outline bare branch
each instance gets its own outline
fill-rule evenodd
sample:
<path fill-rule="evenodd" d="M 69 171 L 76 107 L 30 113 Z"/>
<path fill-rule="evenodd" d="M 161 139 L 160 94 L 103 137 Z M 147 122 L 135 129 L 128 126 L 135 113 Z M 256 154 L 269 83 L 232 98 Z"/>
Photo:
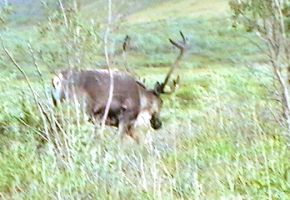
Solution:
<path fill-rule="evenodd" d="M 16 61 L 12 55 L 6 48 L 3 42 L 3 39 L 0 37 L 2 45 L 2 47 L 4 51 L 14 65 L 21 73 L 24 77 L 27 84 L 33 96 L 33 99 L 39 110 L 41 114 L 41 117 L 43 121 L 45 128 L 45 129 L 47 129 L 47 127 L 46 122 L 48 122 L 48 123 L 53 130 L 53 126 L 48 113 L 45 110 L 41 104 L 37 99 L 38 98 L 35 91 L 34 90 L 28 77 L 21 67 L 20 66 Z M 56 119 L 55 122 L 56 127 L 64 133 L 64 131 L 59 124 Z M 47 137 L 49 137 L 48 132 L 47 130 L 46 131 L 47 135 Z"/>
<path fill-rule="evenodd" d="M 38 104 L 37 97 L 35 91 L 33 89 L 29 79 L 26 74 L 15 60 L 12 55 L 6 48 L 4 45 L 3 40 L 2 41 L 2 46 L 4 51 L 9 58 L 17 69 L 19 70 L 24 77 L 26 82 L 28 85 L 31 92 L 32 92 L 35 103 Z"/>
<path fill-rule="evenodd" d="M 58 0 L 59 4 L 60 7 L 62 12 L 65 24 L 66 28 L 68 28 L 68 22 L 67 18 L 63 5 L 62 0 Z"/>
<path fill-rule="evenodd" d="M 39 67 L 38 63 L 37 63 L 35 55 L 32 47 L 30 42 L 27 44 L 32 58 L 33 59 L 33 63 L 35 67 L 39 77 L 41 81 L 44 93 L 47 99 L 49 99 L 49 98 L 46 92 L 45 91 L 45 82 L 43 78 L 43 76 Z"/>
<path fill-rule="evenodd" d="M 105 34 L 104 39 L 104 48 L 106 60 L 107 68 L 109 72 L 110 82 L 109 95 L 106 106 L 104 114 L 102 119 L 101 126 L 101 134 L 102 136 L 105 125 L 106 119 L 107 119 L 111 103 L 113 98 L 114 82 L 113 73 L 110 67 L 110 61 L 108 53 L 108 40 L 110 32 L 110 28 L 112 19 L 112 4 L 111 0 L 108 0 L 108 23 Z"/>

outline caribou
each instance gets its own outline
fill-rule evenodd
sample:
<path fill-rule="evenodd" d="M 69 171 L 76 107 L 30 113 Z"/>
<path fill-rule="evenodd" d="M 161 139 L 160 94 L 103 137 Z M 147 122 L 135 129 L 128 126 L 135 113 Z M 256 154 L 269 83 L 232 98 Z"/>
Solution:
<path fill-rule="evenodd" d="M 123 136 L 127 134 L 138 142 L 138 137 L 134 132 L 134 128 L 140 115 L 146 116 L 153 129 L 160 129 L 162 125 L 160 118 L 160 114 L 162 106 L 161 94 L 170 94 L 174 92 L 179 81 L 179 77 L 173 81 L 170 91 L 166 91 L 165 88 L 169 81 L 170 77 L 182 58 L 184 53 L 186 42 L 185 38 L 182 32 L 180 33 L 182 40 L 180 43 L 169 39 L 170 43 L 180 50 L 179 54 L 170 69 L 162 83 L 156 82 L 154 89 L 147 89 L 142 83 L 138 81 L 131 75 L 125 72 L 119 71 L 113 71 L 113 98 L 109 105 L 109 109 L 108 116 L 106 120 L 106 125 L 118 127 L 120 134 Z M 55 106 L 64 101 L 76 101 L 84 105 L 86 112 L 94 122 L 102 117 L 104 114 L 109 95 L 109 90 L 111 82 L 110 78 L 109 71 L 104 69 L 94 70 L 79 70 L 69 69 L 60 72 L 52 78 L 52 99 Z"/>

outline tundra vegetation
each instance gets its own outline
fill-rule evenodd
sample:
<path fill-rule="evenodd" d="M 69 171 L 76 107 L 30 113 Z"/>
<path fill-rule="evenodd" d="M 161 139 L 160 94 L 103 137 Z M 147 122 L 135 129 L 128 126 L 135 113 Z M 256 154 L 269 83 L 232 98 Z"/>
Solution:
<path fill-rule="evenodd" d="M 214 0 L 120 0 L 116 1 L 70 0 L 46 0 L 42 1 L 0 0 L 0 70 L 0 199 L 290 199 L 289 104 L 288 90 L 289 56 L 289 0 L 242 0 L 238 1 Z M 162 96 L 163 104 L 161 115 L 163 126 L 160 130 L 154 131 L 145 127 L 139 129 L 143 142 L 139 146 L 129 138 L 123 142 L 117 137 L 115 128 L 107 127 L 100 133 L 100 127 L 90 124 L 81 110 L 69 105 L 53 108 L 50 96 L 51 79 L 56 72 L 68 67 L 80 69 L 96 69 L 107 68 L 127 71 L 153 89 L 154 82 L 162 80 L 175 59 L 177 50 L 169 43 L 168 38 L 178 39 L 180 29 L 185 33 L 189 47 L 185 56 L 172 76 L 180 77 L 179 87 L 173 94 Z M 126 35 L 131 36 L 125 51 L 121 50 Z"/>

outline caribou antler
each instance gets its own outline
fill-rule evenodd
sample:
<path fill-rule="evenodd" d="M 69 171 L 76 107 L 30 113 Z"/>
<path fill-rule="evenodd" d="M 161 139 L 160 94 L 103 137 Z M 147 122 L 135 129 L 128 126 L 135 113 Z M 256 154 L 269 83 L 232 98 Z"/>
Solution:
<path fill-rule="evenodd" d="M 130 47 L 130 43 L 131 37 L 128 35 L 126 35 L 123 42 L 122 46 L 123 52 L 124 65 L 126 72 L 127 72 L 133 76 L 136 77 L 138 77 L 138 79 L 140 78 L 133 70 L 129 68 L 129 64 L 127 59 L 127 55 L 126 53 L 127 51 Z"/>
<path fill-rule="evenodd" d="M 172 39 L 169 39 L 170 43 L 172 44 L 180 50 L 180 52 L 174 63 L 171 67 L 163 82 L 163 83 L 160 84 L 159 82 L 156 83 L 155 88 L 156 93 L 159 94 L 163 93 L 163 94 L 167 93 L 171 93 L 174 92 L 179 81 L 179 75 L 177 79 L 173 81 L 173 84 L 174 88 L 169 92 L 165 92 L 164 89 L 169 80 L 169 79 L 175 68 L 179 66 L 179 63 L 182 58 L 184 54 L 184 52 L 186 48 L 186 40 L 182 32 L 180 30 L 180 34 L 182 38 L 182 41 L 180 42 L 173 41 Z"/>
<path fill-rule="evenodd" d="M 124 53 L 127 49 L 127 46 L 130 39 L 130 38 L 127 34 L 126 37 L 124 39 L 123 45 L 122 45 Z"/>

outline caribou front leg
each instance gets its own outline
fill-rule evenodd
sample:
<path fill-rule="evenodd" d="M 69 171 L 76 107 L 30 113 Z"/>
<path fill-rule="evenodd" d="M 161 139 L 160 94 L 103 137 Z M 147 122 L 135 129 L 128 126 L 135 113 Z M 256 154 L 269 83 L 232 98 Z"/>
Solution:
<path fill-rule="evenodd" d="M 135 121 L 136 115 L 135 113 L 131 111 L 125 110 L 125 111 L 121 113 L 119 121 L 118 130 L 118 134 L 121 138 L 122 141 L 126 135 L 130 136 L 133 139 L 139 144 L 139 139 L 137 135 L 134 132 L 132 126 L 133 128 L 133 122 Z"/>
<path fill-rule="evenodd" d="M 131 124 L 126 133 L 126 134 L 130 136 L 131 138 L 135 140 L 137 144 L 140 144 L 140 140 L 138 134 L 137 135 L 132 125 Z"/>

